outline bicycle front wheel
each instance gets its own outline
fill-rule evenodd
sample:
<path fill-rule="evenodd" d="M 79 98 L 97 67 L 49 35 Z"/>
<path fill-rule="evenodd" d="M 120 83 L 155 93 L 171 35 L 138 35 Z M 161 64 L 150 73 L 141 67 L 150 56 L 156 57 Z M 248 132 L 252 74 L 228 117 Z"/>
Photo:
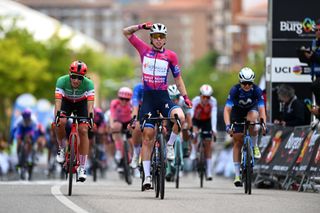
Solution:
<path fill-rule="evenodd" d="M 159 173 L 160 191 L 160 198 L 163 199 L 164 199 L 165 189 L 165 173 L 166 171 L 165 166 L 166 164 L 164 154 L 165 156 L 165 149 L 166 147 L 164 141 L 163 135 L 161 133 L 160 140 L 160 163 Z"/>
<path fill-rule="evenodd" d="M 74 164 L 73 166 L 75 159 L 75 148 L 76 136 L 74 135 L 72 135 L 71 140 L 71 144 L 69 144 L 70 148 L 69 146 L 69 166 L 68 170 L 69 174 L 69 183 L 68 190 L 68 194 L 70 197 L 72 193 L 72 189 L 73 173 L 73 168 Z"/>
<path fill-rule="evenodd" d="M 129 161 L 129 157 L 128 159 L 129 152 L 128 141 L 124 141 L 123 146 L 124 144 L 124 158 L 123 156 L 124 162 L 123 161 L 124 165 L 124 171 L 125 179 L 128 185 L 132 184 L 132 179 L 130 170 Z"/>
<path fill-rule="evenodd" d="M 181 143 L 180 141 L 176 141 L 175 146 L 176 151 L 177 149 L 176 154 L 175 164 L 176 170 L 176 179 L 175 177 L 176 188 L 179 188 L 179 177 L 181 162 L 180 155 L 180 151 Z"/>
<path fill-rule="evenodd" d="M 252 180 L 252 167 L 251 165 L 252 153 L 253 155 L 249 140 L 247 140 L 246 145 L 246 153 L 245 172 L 246 170 L 245 177 L 245 193 L 251 194 Z"/>
<path fill-rule="evenodd" d="M 198 164 L 198 168 L 200 179 L 200 187 L 203 188 L 204 177 L 205 175 L 205 160 L 204 149 L 204 145 L 202 139 L 201 140 L 199 144 L 199 151 L 200 155 L 198 161 L 199 161 Z"/>

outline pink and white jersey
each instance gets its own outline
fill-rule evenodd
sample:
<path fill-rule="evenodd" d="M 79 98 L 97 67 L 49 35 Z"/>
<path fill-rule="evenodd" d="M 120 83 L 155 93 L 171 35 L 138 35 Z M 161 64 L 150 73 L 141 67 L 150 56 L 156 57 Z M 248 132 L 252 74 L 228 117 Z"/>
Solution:
<path fill-rule="evenodd" d="M 176 53 L 170 50 L 165 49 L 161 52 L 155 50 L 140 39 L 134 34 L 127 40 L 137 49 L 138 53 L 139 52 L 142 65 L 142 78 L 144 86 L 144 90 L 167 90 L 168 85 L 167 82 L 167 76 L 170 68 L 174 78 L 179 77 L 180 75 L 180 68 L 178 63 L 178 59 Z"/>
<path fill-rule="evenodd" d="M 121 105 L 121 103 L 119 99 L 115 99 L 111 101 L 110 108 L 111 117 L 115 120 L 120 122 L 123 123 L 129 122 L 131 120 L 131 116 L 132 108 L 131 102 L 127 102 L 125 105 Z"/>

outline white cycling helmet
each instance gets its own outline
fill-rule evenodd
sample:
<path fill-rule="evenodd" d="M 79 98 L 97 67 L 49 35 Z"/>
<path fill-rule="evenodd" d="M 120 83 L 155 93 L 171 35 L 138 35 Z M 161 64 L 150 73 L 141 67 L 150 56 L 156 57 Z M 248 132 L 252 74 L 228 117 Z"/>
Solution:
<path fill-rule="evenodd" d="M 170 98 L 171 99 L 175 99 L 179 98 L 180 94 L 180 92 L 175 84 L 171 85 L 168 86 L 168 91 Z"/>
<path fill-rule="evenodd" d="M 152 34 L 159 33 L 167 35 L 167 29 L 165 25 L 160 23 L 155 23 L 155 25 L 154 23 L 150 29 L 150 35 Z"/>
<path fill-rule="evenodd" d="M 213 92 L 213 90 L 211 86 L 207 84 L 205 84 L 201 86 L 200 89 L 200 95 L 207 96 L 211 96 Z"/>
<path fill-rule="evenodd" d="M 254 82 L 255 76 L 255 75 L 252 69 L 247 67 L 245 67 L 241 69 L 239 73 L 239 79 L 240 83 L 243 82 Z"/>

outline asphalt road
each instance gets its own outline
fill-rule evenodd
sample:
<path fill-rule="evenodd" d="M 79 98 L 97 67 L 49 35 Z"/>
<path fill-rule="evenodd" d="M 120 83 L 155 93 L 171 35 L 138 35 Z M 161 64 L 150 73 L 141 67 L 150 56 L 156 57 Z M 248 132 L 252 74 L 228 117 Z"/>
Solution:
<path fill-rule="evenodd" d="M 67 181 L 55 180 L 31 181 L 4 181 L 0 182 L 0 212 L 20 213 L 51 212 L 59 213 L 76 212 L 92 212 L 127 213 L 144 212 L 161 213 L 165 212 L 174 213 L 222 212 L 226 213 L 233 212 L 242 213 L 240 212 L 269 213 L 279 212 L 288 213 L 318 213 L 320 209 L 320 193 L 302 192 L 267 189 L 258 189 L 254 188 L 251 195 L 244 194 L 243 188 L 237 188 L 233 186 L 232 180 L 215 177 L 213 181 L 204 183 L 204 188 L 199 188 L 199 180 L 197 176 L 193 175 L 181 177 L 180 188 L 176 189 L 174 183 L 166 183 L 165 200 L 155 198 L 155 194 L 153 190 L 142 192 L 140 190 L 141 179 L 135 179 L 132 185 L 128 186 L 124 181 L 119 179 L 118 175 L 114 172 L 109 172 L 106 179 L 93 182 L 90 176 L 87 182 L 74 184 L 72 197 L 67 196 Z"/>

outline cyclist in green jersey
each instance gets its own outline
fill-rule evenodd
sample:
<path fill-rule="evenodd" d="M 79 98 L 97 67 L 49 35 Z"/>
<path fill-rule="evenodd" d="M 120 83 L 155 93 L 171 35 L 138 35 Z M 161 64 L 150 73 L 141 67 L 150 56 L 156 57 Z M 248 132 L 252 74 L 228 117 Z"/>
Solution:
<path fill-rule="evenodd" d="M 68 116 L 73 113 L 80 117 L 90 117 L 91 112 L 93 116 L 94 104 L 94 86 L 93 81 L 86 77 L 87 69 L 87 65 L 81 61 L 75 61 L 71 63 L 69 70 L 69 74 L 59 77 L 56 83 L 55 98 L 55 121 L 56 127 L 55 127 L 58 145 L 59 145 L 58 152 L 56 159 L 59 163 L 63 163 L 65 160 L 65 156 L 66 136 L 65 127 L 67 120 L 66 118 L 62 118 L 58 119 L 57 112 L 60 111 L 62 115 L 66 115 Z M 77 171 L 78 173 L 78 180 L 82 182 L 86 181 L 86 163 L 89 150 L 88 128 L 93 126 L 93 118 L 89 119 L 79 119 L 79 128 L 78 130 L 80 139 L 79 150 L 79 154 L 80 166 Z"/>

